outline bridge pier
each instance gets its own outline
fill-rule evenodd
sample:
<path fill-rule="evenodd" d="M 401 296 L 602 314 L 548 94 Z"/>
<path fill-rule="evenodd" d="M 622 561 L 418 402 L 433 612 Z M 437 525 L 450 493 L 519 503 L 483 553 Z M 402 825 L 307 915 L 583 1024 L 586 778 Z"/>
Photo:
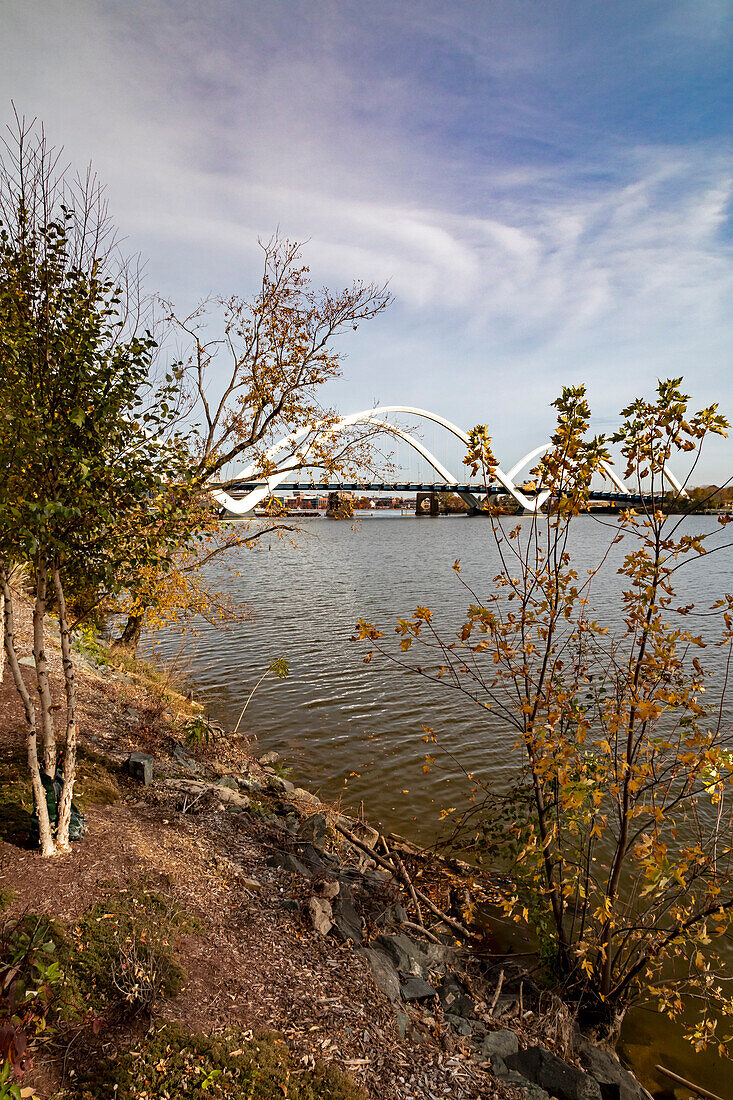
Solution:
<path fill-rule="evenodd" d="M 439 497 L 437 492 L 432 491 L 430 492 L 418 492 L 416 496 L 416 516 L 421 517 L 429 516 L 432 517 L 440 515 Z"/>

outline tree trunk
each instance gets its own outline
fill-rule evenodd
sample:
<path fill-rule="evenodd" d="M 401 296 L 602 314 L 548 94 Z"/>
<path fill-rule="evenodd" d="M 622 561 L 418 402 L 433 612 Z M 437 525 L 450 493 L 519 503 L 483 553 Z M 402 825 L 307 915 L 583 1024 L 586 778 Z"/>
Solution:
<path fill-rule="evenodd" d="M 11 672 L 25 711 L 27 732 L 26 736 L 27 756 L 30 773 L 35 808 L 39 823 L 40 843 L 42 856 L 53 856 L 56 851 L 52 835 L 45 792 L 42 784 L 37 752 L 37 739 L 36 714 L 31 697 L 24 683 L 16 652 L 15 643 L 12 598 L 5 570 L 0 570 L 0 578 L 4 603 L 4 646 Z"/>
<path fill-rule="evenodd" d="M 37 562 L 36 593 L 33 614 L 33 653 L 36 669 L 36 677 L 41 713 L 41 725 L 43 749 L 43 765 L 46 775 L 53 781 L 56 765 L 56 749 L 49 676 L 44 644 L 44 631 L 47 602 L 48 565 L 45 557 L 40 554 Z"/>
<path fill-rule="evenodd" d="M 75 673 L 71 650 L 71 633 L 60 574 L 57 566 L 53 571 L 53 579 L 58 609 L 67 710 L 66 715 L 66 738 L 64 752 L 63 783 L 58 810 L 57 843 L 61 850 L 68 851 L 70 847 L 68 835 L 76 767 L 77 737 Z"/>
<path fill-rule="evenodd" d="M 142 631 L 144 614 L 131 614 L 128 618 L 124 628 L 119 637 L 113 643 L 113 648 L 122 648 L 129 649 L 134 656 L 136 652 L 139 644 Z"/>
<path fill-rule="evenodd" d="M 598 1043 L 614 1047 L 618 1041 L 621 1029 L 626 1012 L 626 1007 L 605 1003 L 599 1001 L 589 1005 L 580 1004 L 578 1012 L 578 1023 L 584 1034 Z"/>
<path fill-rule="evenodd" d="M 5 596 L 3 591 L 0 591 L 0 684 L 2 684 L 4 675 L 5 661 L 5 647 L 4 643 L 5 633 Z"/>

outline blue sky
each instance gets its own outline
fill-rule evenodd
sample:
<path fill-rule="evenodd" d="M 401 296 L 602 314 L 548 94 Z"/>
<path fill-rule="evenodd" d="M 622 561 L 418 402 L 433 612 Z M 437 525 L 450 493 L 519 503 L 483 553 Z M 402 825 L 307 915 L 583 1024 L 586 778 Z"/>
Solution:
<path fill-rule="evenodd" d="M 306 254 L 317 282 L 346 285 L 353 277 L 390 281 L 396 300 L 391 311 L 345 341 L 345 376 L 331 396 L 345 413 L 377 402 L 424 405 L 464 425 L 488 421 L 504 468 L 547 435 L 553 421 L 548 405 L 564 383 L 586 382 L 599 427 L 609 427 L 621 405 L 663 376 L 682 374 L 698 405 L 718 398 L 733 417 L 733 246 L 731 233 L 733 0 L 537 0 L 363 3 L 286 0 L 5 0 L 0 9 L 0 95 L 8 117 L 11 97 L 20 111 L 43 118 L 49 135 L 77 165 L 92 160 L 108 187 L 112 211 L 130 247 L 147 258 L 148 283 L 184 306 L 209 292 L 250 293 L 258 272 L 257 237 L 275 229 L 308 242 Z M 733 442 L 712 448 L 700 476 L 719 479 L 733 473 Z"/>

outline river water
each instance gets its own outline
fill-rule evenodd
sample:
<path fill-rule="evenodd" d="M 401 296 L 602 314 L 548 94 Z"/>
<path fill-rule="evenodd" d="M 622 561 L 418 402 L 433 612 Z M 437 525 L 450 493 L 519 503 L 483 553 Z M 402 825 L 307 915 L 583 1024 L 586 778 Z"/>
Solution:
<path fill-rule="evenodd" d="M 252 697 L 240 728 L 257 739 L 260 751 L 275 748 L 293 769 L 291 778 L 352 810 L 363 804 L 368 818 L 385 829 L 426 843 L 440 835 L 440 809 L 465 803 L 467 782 L 448 754 L 437 753 L 437 766 L 424 775 L 423 724 L 434 728 L 443 750 L 459 753 L 463 768 L 502 788 L 517 774 L 514 735 L 498 717 L 440 686 L 374 659 L 365 665 L 366 645 L 350 641 L 358 617 L 376 623 L 390 637 L 397 616 L 407 617 L 417 605 L 429 605 L 444 636 L 459 627 L 471 599 L 451 567 L 458 558 L 463 576 L 479 595 L 488 592 L 500 565 L 488 522 L 461 516 L 432 519 L 370 513 L 351 523 L 315 518 L 302 521 L 297 543 L 268 536 L 257 550 L 239 550 L 209 569 L 209 580 L 249 610 L 247 620 L 224 628 L 201 623 L 183 639 L 171 630 L 145 645 L 183 672 L 213 719 L 232 730 L 255 682 L 275 657 L 285 656 L 291 672 L 284 682 L 268 676 Z M 623 1038 L 624 1049 L 652 1088 L 665 1083 L 653 1075 L 656 1061 L 733 1100 L 733 1080 L 717 1057 L 694 1055 L 681 1044 L 678 1031 L 651 1010 L 639 1009 L 629 1016 Z M 711 603 L 720 593 L 733 591 L 733 551 L 725 549 L 697 567 L 679 572 L 682 602 Z M 581 569 L 595 566 L 610 542 L 608 525 L 584 516 L 572 525 L 571 548 Z M 620 621 L 620 585 L 613 566 L 627 550 L 626 540 L 614 549 L 610 566 L 594 584 L 594 603 L 606 623 Z M 714 516 L 685 521 L 696 530 L 718 529 Z M 706 650 L 706 663 L 718 653 Z"/>

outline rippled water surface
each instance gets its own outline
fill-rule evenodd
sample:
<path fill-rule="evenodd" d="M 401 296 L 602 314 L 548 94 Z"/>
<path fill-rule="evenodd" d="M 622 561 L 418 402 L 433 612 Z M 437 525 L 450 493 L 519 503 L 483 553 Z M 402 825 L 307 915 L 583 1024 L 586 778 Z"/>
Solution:
<path fill-rule="evenodd" d="M 238 602 L 246 602 L 251 614 L 247 621 L 224 629 L 199 623 L 196 638 L 163 633 L 156 648 L 168 661 L 176 658 L 212 717 L 232 729 L 257 678 L 274 657 L 286 656 L 292 672 L 286 682 L 267 677 L 250 702 L 242 726 L 265 749 L 276 748 L 293 768 L 293 779 L 355 808 L 363 800 L 369 817 L 388 829 L 425 841 L 438 835 L 440 807 L 462 804 L 467 784 L 457 766 L 444 754 L 430 773 L 423 776 L 423 724 L 434 728 L 444 749 L 459 752 L 463 768 L 506 786 L 516 773 L 513 735 L 493 712 L 484 712 L 459 695 L 380 661 L 364 664 L 365 645 L 350 642 L 358 617 L 370 620 L 391 634 L 397 616 L 407 616 L 419 604 L 429 604 L 439 628 L 447 634 L 459 627 L 471 598 L 450 567 L 460 557 L 463 577 L 480 596 L 488 592 L 499 565 L 488 522 L 452 516 L 433 520 L 371 514 L 354 525 L 320 519 L 304 520 L 296 545 L 275 538 L 256 551 L 240 551 L 215 567 L 211 578 Z M 679 1052 L 675 1034 L 645 1013 L 627 1037 L 637 1063 L 665 1051 L 667 1065 L 728 1097 L 733 1096 L 731 1082 L 718 1080 L 719 1069 L 706 1059 L 704 1065 Z M 733 552 L 725 550 L 679 575 L 681 600 L 708 603 L 733 587 Z M 570 536 L 580 569 L 593 567 L 609 544 L 609 527 L 587 516 L 576 520 Z M 619 621 L 620 584 L 612 567 L 595 584 L 593 601 L 605 621 Z M 694 519 L 694 530 L 717 528 L 713 516 Z M 628 547 L 623 543 L 612 551 L 617 562 Z M 705 660 L 720 660 L 720 651 L 707 651 Z"/>

